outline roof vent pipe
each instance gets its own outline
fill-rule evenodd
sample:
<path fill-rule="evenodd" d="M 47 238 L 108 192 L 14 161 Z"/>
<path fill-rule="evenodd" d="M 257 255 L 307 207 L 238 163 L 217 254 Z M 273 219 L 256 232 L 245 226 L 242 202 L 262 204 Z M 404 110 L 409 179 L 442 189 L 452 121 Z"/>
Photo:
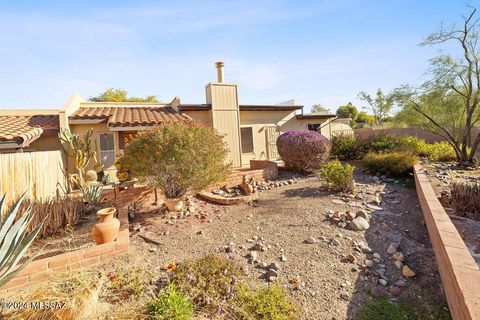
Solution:
<path fill-rule="evenodd" d="M 220 61 L 219 61 L 215 63 L 215 65 L 217 69 L 217 80 L 219 83 L 223 83 L 224 81 L 224 62 Z"/>

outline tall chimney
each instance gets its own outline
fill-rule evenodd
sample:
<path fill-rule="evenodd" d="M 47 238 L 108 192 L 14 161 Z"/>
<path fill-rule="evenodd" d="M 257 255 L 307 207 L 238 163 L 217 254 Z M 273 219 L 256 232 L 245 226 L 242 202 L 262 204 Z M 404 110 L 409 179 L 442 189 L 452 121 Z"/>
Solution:
<path fill-rule="evenodd" d="M 217 80 L 219 83 L 223 83 L 224 81 L 224 62 L 220 61 L 219 61 L 215 63 L 215 65 L 217 69 Z"/>

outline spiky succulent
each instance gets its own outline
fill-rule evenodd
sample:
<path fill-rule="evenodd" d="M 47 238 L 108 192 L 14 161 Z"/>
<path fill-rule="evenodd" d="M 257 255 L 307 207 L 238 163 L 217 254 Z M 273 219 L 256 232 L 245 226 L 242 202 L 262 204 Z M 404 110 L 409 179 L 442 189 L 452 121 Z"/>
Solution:
<path fill-rule="evenodd" d="M 27 207 L 17 218 L 22 203 L 25 197 L 25 192 L 14 204 L 10 209 L 3 217 L 0 222 L 0 287 L 4 285 L 13 278 L 35 258 L 35 255 L 19 265 L 20 261 L 25 254 L 35 238 L 38 234 L 41 228 L 41 224 L 37 225 L 31 232 L 27 234 L 27 230 L 31 220 L 31 206 Z M 3 212 L 3 206 L 5 202 L 5 194 L 0 201 L 0 213 Z"/>

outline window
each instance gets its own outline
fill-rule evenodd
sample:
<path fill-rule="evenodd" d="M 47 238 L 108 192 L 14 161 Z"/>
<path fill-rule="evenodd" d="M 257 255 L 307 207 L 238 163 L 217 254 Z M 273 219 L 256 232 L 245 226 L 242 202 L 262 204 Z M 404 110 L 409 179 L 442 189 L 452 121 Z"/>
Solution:
<path fill-rule="evenodd" d="M 307 129 L 311 131 L 316 131 L 320 133 L 321 133 L 321 124 L 315 123 L 317 124 L 307 124 Z"/>
<path fill-rule="evenodd" d="M 242 153 L 253 153 L 254 149 L 253 142 L 253 131 L 252 127 L 249 127 L 245 128 L 241 128 L 241 135 L 242 149 Z"/>
<path fill-rule="evenodd" d="M 102 133 L 99 135 L 100 139 L 100 158 L 101 162 L 105 168 L 108 168 L 113 166 L 115 162 L 114 138 L 114 133 Z"/>

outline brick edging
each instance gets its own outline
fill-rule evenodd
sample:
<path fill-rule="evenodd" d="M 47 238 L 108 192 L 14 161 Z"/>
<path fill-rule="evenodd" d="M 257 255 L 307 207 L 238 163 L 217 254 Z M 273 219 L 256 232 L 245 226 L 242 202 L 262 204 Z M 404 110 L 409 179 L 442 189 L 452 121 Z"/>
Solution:
<path fill-rule="evenodd" d="M 454 320 L 480 319 L 480 269 L 468 250 L 463 240 L 441 204 L 437 198 L 428 178 L 425 174 L 421 165 L 415 165 L 414 170 L 416 189 L 432 245 L 451 314 Z"/>
<path fill-rule="evenodd" d="M 41 281 L 49 278 L 55 274 L 104 263 L 112 259 L 129 251 L 129 233 L 128 210 L 128 205 L 130 201 L 130 196 L 137 190 L 133 189 L 120 194 L 115 205 L 118 211 L 118 218 L 120 221 L 120 230 L 116 240 L 114 242 L 91 246 L 87 248 L 69 252 L 54 256 L 34 261 L 28 265 L 11 280 L 0 289 L 0 297 L 19 290 L 35 282 Z"/>

